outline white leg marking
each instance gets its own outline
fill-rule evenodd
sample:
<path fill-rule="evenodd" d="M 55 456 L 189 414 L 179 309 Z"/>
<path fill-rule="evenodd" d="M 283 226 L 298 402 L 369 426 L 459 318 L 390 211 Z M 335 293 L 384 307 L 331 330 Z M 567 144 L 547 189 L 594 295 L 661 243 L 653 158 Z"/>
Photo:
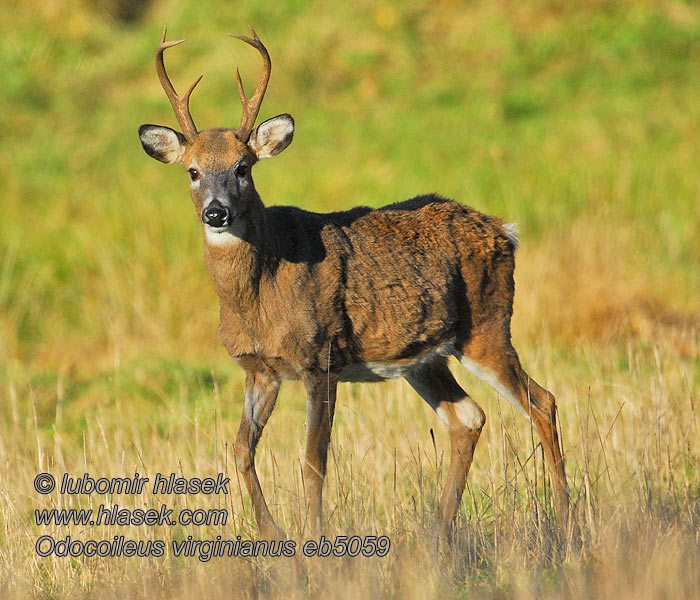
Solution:
<path fill-rule="evenodd" d="M 252 392 L 245 395 L 244 408 L 247 417 L 252 426 L 257 427 L 261 410 L 260 393 L 253 387 Z"/>
<path fill-rule="evenodd" d="M 524 409 L 518 399 L 513 396 L 509 389 L 505 387 L 497 377 L 493 371 L 458 353 L 456 355 L 461 364 L 474 375 L 489 385 L 503 397 L 510 402 L 523 414 L 530 420 L 528 413 Z"/>
<path fill-rule="evenodd" d="M 433 407 L 436 413 L 439 417 L 445 424 L 449 426 L 449 421 L 447 415 L 444 410 L 440 407 L 434 408 L 436 407 Z"/>
<path fill-rule="evenodd" d="M 249 427 L 257 434 L 259 430 L 258 420 L 260 415 L 261 409 L 260 395 L 257 389 L 254 386 L 250 392 L 246 391 L 244 402 L 244 413 L 249 423 Z M 242 456 L 236 455 L 236 462 L 239 469 L 241 471 L 245 470 L 246 464 Z"/>
<path fill-rule="evenodd" d="M 485 418 L 482 412 L 471 399 L 464 399 L 454 404 L 455 412 L 460 422 L 470 429 L 477 431 L 481 430 L 485 422 Z"/>
<path fill-rule="evenodd" d="M 482 412 L 476 404 L 470 398 L 464 398 L 457 401 L 449 402 L 454 407 L 456 416 L 462 424 L 471 429 L 476 430 L 480 430 L 483 426 L 485 422 L 485 418 Z M 445 410 L 439 406 L 440 401 L 445 399 L 437 398 L 431 386 L 425 384 L 422 379 L 411 374 L 408 374 L 404 376 L 408 382 L 421 397 L 428 403 L 438 416 L 446 425 L 450 425 L 448 416 Z"/>

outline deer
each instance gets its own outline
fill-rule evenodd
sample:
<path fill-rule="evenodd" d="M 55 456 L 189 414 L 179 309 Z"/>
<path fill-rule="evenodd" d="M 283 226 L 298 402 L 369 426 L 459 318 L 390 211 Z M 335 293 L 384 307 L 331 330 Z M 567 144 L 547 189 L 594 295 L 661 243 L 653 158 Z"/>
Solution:
<path fill-rule="evenodd" d="M 265 206 L 255 188 L 251 170 L 259 160 L 279 154 L 291 144 L 296 123 L 286 112 L 254 126 L 272 73 L 269 52 L 251 26 L 251 36 L 227 34 L 256 49 L 263 61 L 262 73 L 252 97 L 246 96 L 239 70 L 235 70 L 242 112 L 238 127 L 197 130 L 188 104 L 199 77 L 182 97 L 177 94 L 164 67 L 164 51 L 185 41 L 167 41 L 165 26 L 156 53 L 156 72 L 182 131 L 147 123 L 138 129 L 144 152 L 161 162 L 183 166 L 188 173 L 190 194 L 203 232 L 205 262 L 220 305 L 219 340 L 245 373 L 245 392 L 241 420 L 234 446 L 236 466 L 246 486 L 260 536 L 284 538 L 267 505 L 255 467 L 255 451 L 284 380 L 302 380 L 306 390 L 306 442 L 303 470 L 307 503 L 306 526 L 316 535 L 323 529 L 322 493 L 339 382 L 376 382 L 403 377 L 448 427 L 450 448 L 449 467 L 437 514 L 438 536 L 451 537 L 474 452 L 486 419 L 484 411 L 456 381 L 447 363 L 453 356 L 471 373 L 488 384 L 529 419 L 540 439 L 551 479 L 558 529 L 565 533 L 571 520 L 569 492 L 558 431 L 555 397 L 526 373 L 511 342 L 510 324 L 513 311 L 515 254 L 519 242 L 513 225 L 432 193 L 378 208 L 359 206 L 344 211 L 321 214 L 290 206 Z"/>

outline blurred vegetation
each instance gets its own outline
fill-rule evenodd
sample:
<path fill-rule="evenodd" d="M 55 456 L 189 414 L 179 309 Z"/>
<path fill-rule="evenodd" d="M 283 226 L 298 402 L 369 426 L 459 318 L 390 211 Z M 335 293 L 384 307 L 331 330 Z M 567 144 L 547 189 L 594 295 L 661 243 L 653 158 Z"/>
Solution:
<path fill-rule="evenodd" d="M 696 2 L 539 1 L 534 3 L 444 0 L 329 2 L 294 0 L 279 2 L 46 0 L 38 4 L 8 0 L 1 15 L 0 188 L 0 432 L 19 446 L 0 446 L 1 480 L 32 471 L 20 458 L 60 451 L 71 469 L 80 463 L 84 441 L 105 425 L 123 443 L 94 468 L 123 466 L 149 446 L 166 465 L 157 443 L 188 437 L 190 421 L 218 414 L 230 442 L 240 410 L 241 376 L 215 338 L 219 310 L 202 258 L 200 226 L 188 198 L 185 174 L 150 160 L 141 150 L 136 131 L 141 123 L 176 124 L 155 74 L 153 56 L 164 22 L 172 39 L 187 38 L 187 43 L 168 52 L 167 65 L 178 91 L 205 73 L 191 103 L 198 127 L 236 126 L 240 115 L 233 70 L 237 64 L 249 89 L 258 76 L 259 58 L 251 49 L 223 35 L 229 31 L 244 33 L 252 23 L 272 54 L 273 72 L 260 120 L 287 111 L 296 117 L 295 142 L 280 156 L 255 167 L 256 186 L 267 204 L 291 204 L 317 211 L 342 210 L 358 204 L 377 206 L 427 192 L 439 193 L 520 224 L 514 340 L 529 371 L 558 394 L 578 486 L 590 475 L 578 410 L 581 401 L 611 426 L 622 390 L 627 411 L 632 411 L 630 454 L 643 447 L 646 427 L 659 431 L 659 406 L 678 428 L 666 464 L 661 453 L 614 471 L 628 482 L 659 467 L 665 475 L 639 486 L 639 494 L 666 486 L 687 493 L 675 506 L 690 515 L 697 505 L 698 463 L 697 425 L 700 382 L 700 7 Z M 275 431 L 295 431 L 294 444 L 302 440 L 303 393 L 294 383 L 282 394 L 291 409 Z M 490 563 L 484 590 L 502 590 L 503 573 Z M 636 400 L 648 409 L 649 422 L 640 422 Z M 40 443 L 17 432 L 35 428 Z M 376 475 L 388 477 L 391 456 Z M 407 390 L 388 386 L 388 396 Z M 499 413 L 488 413 L 495 430 Z M 410 411 L 425 411 L 411 399 Z M 477 386 L 481 398 L 494 394 Z M 126 416 L 130 430 L 118 428 Z"/>
<path fill-rule="evenodd" d="M 239 117 L 232 68 L 240 64 L 247 82 L 256 80 L 259 59 L 222 34 L 254 22 L 273 55 L 274 71 L 261 119 L 288 110 L 298 119 L 294 146 L 280 158 L 258 166 L 256 182 L 265 202 L 294 204 L 313 210 L 338 210 L 362 203 L 376 206 L 426 192 L 437 192 L 520 223 L 525 249 L 550 239 L 548 262 L 555 264 L 572 251 L 564 247 L 579 227 L 582 245 L 598 247 L 603 256 L 582 276 L 600 279 L 625 301 L 654 311 L 690 314 L 698 309 L 700 238 L 697 165 L 700 35 L 697 6 L 683 3 L 600 3 L 594 10 L 586 3 L 541 3 L 535 8 L 516 4 L 442 2 L 341 5 L 298 0 L 280 5 L 158 2 L 146 8 L 139 24 L 133 24 L 128 2 L 45 3 L 30 11 L 21 2 L 11 3 L 12 24 L 1 40 L 4 93 L 0 99 L 2 207 L 0 253 L 4 258 L 0 286 L 3 341 L 0 357 L 27 361 L 69 338 L 102 345 L 109 321 L 123 336 L 174 338 L 183 305 L 170 312 L 168 305 L 204 283 L 198 230 L 180 174 L 147 161 L 133 133 L 142 121 L 173 125 L 172 115 L 152 69 L 153 51 L 162 23 L 169 23 L 171 36 L 190 39 L 167 58 L 175 80 L 182 89 L 199 73 L 207 74 L 191 103 L 199 127 L 235 125 Z M 211 295 L 189 310 L 216 314 Z M 566 268 L 574 281 L 582 257 L 567 256 Z M 585 320 L 564 327 L 574 337 L 589 325 Z M 558 300 L 570 301 L 570 288 Z"/>
<path fill-rule="evenodd" d="M 698 178 L 700 25 L 697 5 L 682 3 L 557 3 L 521 4 L 440 2 L 332 4 L 318 2 L 250 3 L 242 6 L 205 0 L 197 3 L 158 2 L 146 8 L 140 22 L 126 24 L 112 16 L 130 3 L 45 3 L 29 11 L 22 2 L 10 3 L 12 23 L 0 40 L 4 92 L 0 99 L 2 215 L 0 225 L 2 358 L 35 361 L 51 347 L 70 339 L 91 346 L 104 344 L 109 327 L 148 343 L 181 336 L 182 309 L 198 322 L 215 317 L 216 309 L 206 291 L 198 228 L 181 174 L 148 161 L 134 135 L 141 122 L 175 123 L 154 73 L 152 54 L 164 21 L 172 38 L 190 38 L 167 58 L 174 81 L 182 89 L 201 73 L 207 74 L 192 101 L 199 127 L 236 126 L 239 112 L 232 69 L 239 64 L 248 82 L 258 77 L 258 57 L 222 34 L 253 23 L 271 50 L 275 70 L 260 118 L 288 111 L 298 120 L 294 145 L 282 156 L 257 167 L 256 183 L 266 203 L 292 203 L 311 210 L 340 210 L 360 203 L 376 206 L 426 192 L 437 192 L 520 223 L 524 253 L 548 242 L 546 274 L 556 276 L 560 295 L 553 301 L 570 303 L 576 285 L 598 279 L 625 311 L 635 308 L 672 317 L 697 312 L 700 286 L 700 210 Z M 577 338 L 593 326 L 585 315 L 567 313 L 554 329 Z M 192 307 L 190 292 L 208 299 Z"/>

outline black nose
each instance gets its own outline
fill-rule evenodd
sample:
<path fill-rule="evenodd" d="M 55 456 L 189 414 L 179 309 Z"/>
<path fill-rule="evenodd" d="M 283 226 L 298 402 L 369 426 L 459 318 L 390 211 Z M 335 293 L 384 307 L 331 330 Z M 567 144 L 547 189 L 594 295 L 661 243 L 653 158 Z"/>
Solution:
<path fill-rule="evenodd" d="M 202 219 L 205 224 L 214 227 L 226 227 L 230 222 L 230 212 L 228 208 L 224 206 L 217 200 L 213 200 L 202 212 Z"/>

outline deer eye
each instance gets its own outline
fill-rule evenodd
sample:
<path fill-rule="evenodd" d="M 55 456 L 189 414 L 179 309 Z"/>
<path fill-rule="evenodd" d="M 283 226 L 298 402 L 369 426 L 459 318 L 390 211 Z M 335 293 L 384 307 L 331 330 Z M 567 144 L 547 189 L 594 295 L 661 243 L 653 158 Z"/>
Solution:
<path fill-rule="evenodd" d="M 239 178 L 243 178 L 247 175 L 248 171 L 248 169 L 247 165 L 243 164 L 239 164 L 236 168 L 235 172 L 237 177 Z"/>
<path fill-rule="evenodd" d="M 197 169 L 193 168 L 189 168 L 188 171 L 189 176 L 192 182 L 197 181 L 200 177 L 200 173 Z"/>

